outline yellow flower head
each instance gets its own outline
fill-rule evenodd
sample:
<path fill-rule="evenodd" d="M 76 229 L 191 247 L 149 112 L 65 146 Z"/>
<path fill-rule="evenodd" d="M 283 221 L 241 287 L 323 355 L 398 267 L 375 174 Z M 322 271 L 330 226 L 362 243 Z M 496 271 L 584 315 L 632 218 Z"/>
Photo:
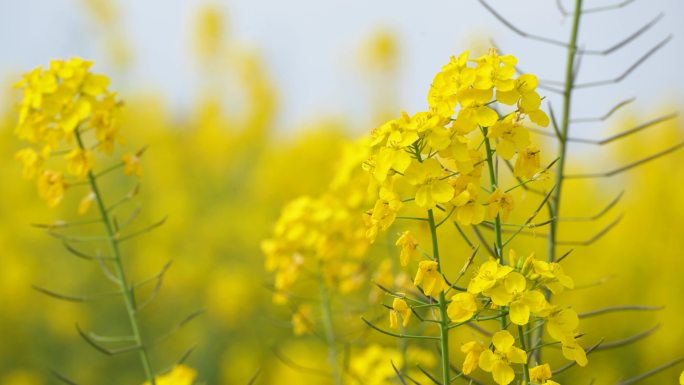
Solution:
<path fill-rule="evenodd" d="M 462 199 L 456 203 L 461 203 L 457 207 L 456 217 L 459 224 L 466 226 L 479 224 L 481 222 L 485 219 L 486 211 L 485 207 L 478 202 L 477 200 L 479 189 L 478 185 L 472 183 L 468 183 L 465 190 L 458 195 Z"/>
<path fill-rule="evenodd" d="M 503 330 L 494 334 L 492 338 L 492 342 L 496 350 L 494 351 L 487 349 L 479 356 L 479 366 L 484 370 L 492 373 L 494 381 L 500 385 L 507 385 L 515 379 L 515 373 L 510 364 L 513 363 L 523 364 L 527 362 L 527 355 L 525 351 L 514 346 L 515 339 L 508 331 Z"/>
<path fill-rule="evenodd" d="M 49 207 L 54 207 L 58 205 L 64 197 L 64 193 L 68 185 L 65 183 L 63 175 L 61 172 L 49 170 L 44 170 L 37 181 L 38 189 L 40 195 L 47 203 Z"/>
<path fill-rule="evenodd" d="M 366 237 L 372 242 L 374 241 L 378 233 L 386 230 L 393 224 L 399 210 L 402 206 L 402 203 L 397 194 L 391 190 L 383 187 L 380 190 L 379 198 L 376 202 L 373 209 L 369 214 L 364 216 L 367 230 L 366 233 Z"/>
<path fill-rule="evenodd" d="M 444 290 L 448 286 L 442 275 L 438 269 L 438 263 L 434 261 L 421 261 L 414 280 L 414 286 L 421 286 L 426 296 L 436 296 Z"/>
<path fill-rule="evenodd" d="M 498 138 L 499 140 L 496 149 L 497 154 L 503 159 L 510 160 L 516 152 L 520 152 L 523 150 L 530 144 L 529 133 L 524 127 L 517 122 L 515 114 L 510 114 L 502 120 L 498 121 L 490 127 L 487 134 L 488 138 Z"/>
<path fill-rule="evenodd" d="M 404 328 L 408 325 L 412 312 L 411 309 L 406 302 L 402 299 L 398 298 L 394 298 L 390 312 L 390 326 L 393 330 L 398 328 L 398 317 L 401 316 L 402 324 Z"/>
<path fill-rule="evenodd" d="M 462 371 L 465 375 L 469 375 L 471 373 L 478 367 L 479 358 L 482 352 L 486 350 L 486 347 L 482 343 L 475 341 L 471 341 L 462 345 L 461 350 L 466 356 L 463 364 Z"/>
<path fill-rule="evenodd" d="M 85 178 L 91 170 L 93 166 L 93 153 L 89 150 L 82 150 L 77 148 L 71 151 L 63 157 L 68 161 L 67 170 L 70 174 L 75 176 L 79 178 Z"/>
<path fill-rule="evenodd" d="M 546 286 L 550 291 L 557 294 L 565 289 L 570 289 L 574 288 L 574 281 L 568 276 L 564 272 L 560 264 L 555 262 L 540 261 L 535 259 L 532 262 L 532 270 L 530 274 L 530 278 L 539 282 Z"/>
<path fill-rule="evenodd" d="M 26 148 L 21 150 L 16 153 L 15 158 L 21 162 L 23 166 L 23 170 L 22 174 L 25 179 L 32 179 L 39 171 L 43 163 L 47 158 L 49 156 L 50 148 L 46 146 L 42 151 L 36 151 L 31 148 Z"/>
<path fill-rule="evenodd" d="M 548 314 L 542 314 L 546 319 L 546 326 L 549 334 L 554 340 L 561 341 L 568 335 L 574 335 L 579 325 L 579 318 L 576 312 L 570 308 L 564 308 L 552 307 L 547 310 Z"/>
<path fill-rule="evenodd" d="M 406 170 L 405 177 L 408 182 L 418 188 L 415 194 L 415 203 L 420 207 L 428 209 L 434 208 L 437 204 L 449 202 L 454 197 L 454 189 L 444 178 L 447 174 L 436 159 L 431 158 L 421 162 L 413 162 Z"/>
<path fill-rule="evenodd" d="M 492 219 L 499 215 L 502 221 L 506 221 L 510 213 L 514 208 L 515 206 L 513 198 L 511 194 L 503 192 L 500 188 L 497 188 L 490 196 L 488 200 L 488 217 Z"/>
<path fill-rule="evenodd" d="M 400 258 L 400 262 L 402 266 L 407 266 L 408 262 L 415 256 L 417 255 L 417 249 L 418 243 L 409 231 L 404 231 L 400 236 L 394 245 L 401 247 Z"/>
<path fill-rule="evenodd" d="M 480 293 L 493 287 L 498 281 L 502 279 L 513 270 L 510 266 L 502 266 L 495 259 L 490 259 L 479 267 L 477 274 L 473 277 L 468 286 L 468 292 L 475 294 Z"/>
<path fill-rule="evenodd" d="M 536 147 L 532 146 L 528 146 L 524 151 L 518 153 L 518 154 L 514 168 L 514 176 L 521 178 L 532 178 L 540 169 L 540 150 Z"/>
<path fill-rule="evenodd" d="M 50 207 L 56 206 L 62 200 L 66 186 L 63 173 L 84 179 L 94 167 L 93 149 L 97 149 L 106 152 L 111 152 L 114 141 L 118 140 L 118 132 L 115 125 L 117 112 L 120 106 L 114 94 L 108 91 L 109 79 L 103 75 L 92 73 L 90 69 L 93 63 L 79 58 L 73 58 L 69 60 L 52 60 L 48 68 L 39 67 L 25 74 L 15 86 L 23 91 L 23 97 L 19 109 L 19 117 L 15 131 L 17 137 L 30 143 L 35 147 L 22 149 L 15 156 L 23 164 L 23 176 L 28 179 L 39 174 L 38 187 L 40 195 L 47 201 Z M 43 166 L 53 151 L 65 153 L 66 169 L 61 171 L 43 170 Z M 87 129 L 93 129 L 96 143 L 85 145 L 80 133 Z M 101 136 L 104 128 L 108 130 L 106 137 Z M 74 138 L 79 146 L 74 146 Z"/>
<path fill-rule="evenodd" d="M 490 297 L 493 303 L 499 306 L 509 306 L 509 316 L 512 323 L 519 325 L 526 325 L 529 321 L 530 313 L 541 313 L 548 305 L 544 296 L 539 290 L 526 290 L 527 286 L 527 282 L 524 276 L 516 271 L 511 271 L 503 280 L 489 290 L 485 290 L 484 294 Z"/>
<path fill-rule="evenodd" d="M 454 322 L 459 323 L 467 321 L 471 319 L 478 308 L 475 295 L 467 292 L 461 292 L 453 296 L 447 309 L 447 313 L 450 319 Z"/>
<path fill-rule="evenodd" d="M 588 360 L 584 348 L 578 343 L 573 335 L 565 335 L 561 341 L 562 351 L 563 356 L 567 359 L 575 362 L 579 365 L 583 367 L 588 364 Z"/>
<path fill-rule="evenodd" d="M 529 376 L 531 381 L 536 382 L 542 385 L 561 385 L 556 382 L 551 380 L 552 372 L 549 364 L 542 364 L 529 369 Z"/>

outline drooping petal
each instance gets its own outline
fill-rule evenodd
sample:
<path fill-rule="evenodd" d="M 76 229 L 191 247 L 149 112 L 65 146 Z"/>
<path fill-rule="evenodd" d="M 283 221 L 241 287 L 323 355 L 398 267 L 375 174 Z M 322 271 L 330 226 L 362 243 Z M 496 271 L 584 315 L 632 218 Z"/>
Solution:
<path fill-rule="evenodd" d="M 495 362 L 493 366 L 492 371 L 493 378 L 496 383 L 500 385 L 507 385 L 511 383 L 515 378 L 515 374 L 512 368 L 505 362 L 500 360 L 500 361 Z"/>

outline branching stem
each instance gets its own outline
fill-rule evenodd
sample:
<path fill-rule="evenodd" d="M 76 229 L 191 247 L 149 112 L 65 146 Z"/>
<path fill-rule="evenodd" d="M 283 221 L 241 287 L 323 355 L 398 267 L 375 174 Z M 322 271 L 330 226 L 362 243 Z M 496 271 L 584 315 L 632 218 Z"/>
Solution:
<path fill-rule="evenodd" d="M 127 313 L 132 331 L 132 335 L 135 345 L 139 346 L 139 356 L 147 381 L 152 385 L 156 384 L 155 377 L 150 363 L 150 359 L 144 343 L 134 301 L 133 287 L 127 280 L 116 232 L 115 232 L 111 221 L 102 195 L 98 187 L 96 175 L 91 170 L 88 174 L 88 182 L 96 201 L 106 234 L 107 241 L 113 260 L 116 275 L 122 292 Z M 78 145 L 81 150 L 85 149 L 78 127 L 75 131 L 75 135 Z"/>

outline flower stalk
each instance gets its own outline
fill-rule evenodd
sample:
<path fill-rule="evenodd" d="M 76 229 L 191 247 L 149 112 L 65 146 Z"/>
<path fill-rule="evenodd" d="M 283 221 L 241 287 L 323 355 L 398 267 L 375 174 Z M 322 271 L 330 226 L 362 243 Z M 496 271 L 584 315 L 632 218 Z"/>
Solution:
<path fill-rule="evenodd" d="M 328 347 L 328 361 L 332 371 L 332 376 L 336 385 L 342 385 L 343 382 L 340 371 L 338 367 L 338 358 L 337 345 L 332 316 L 332 310 L 330 292 L 325 281 L 323 265 L 323 261 L 319 261 L 319 284 L 321 307 L 321 317 L 326 343 Z"/>
<path fill-rule="evenodd" d="M 441 291 L 439 295 L 439 308 L 440 318 L 439 322 L 440 332 L 440 340 L 442 375 L 443 384 L 448 384 L 450 380 L 449 340 L 449 325 L 450 321 L 447 312 L 447 302 L 444 291 Z M 433 250 L 433 257 L 437 264 L 437 270 L 441 275 L 441 267 L 437 234 L 437 229 L 433 211 L 431 208 L 428 212 L 428 222 L 430 230 Z"/>
<path fill-rule="evenodd" d="M 155 377 L 151 365 L 150 360 L 141 331 L 134 300 L 133 287 L 127 279 L 120 250 L 116 232 L 115 232 L 97 182 L 97 178 L 91 169 L 87 175 L 89 186 L 93 194 L 105 230 L 107 241 L 111 254 L 115 268 L 115 272 L 123 297 L 132 333 L 133 340 L 137 348 L 139 356 L 147 381 L 152 385 L 156 384 Z M 78 145 L 82 151 L 85 147 L 78 127 L 74 132 L 75 137 Z"/>

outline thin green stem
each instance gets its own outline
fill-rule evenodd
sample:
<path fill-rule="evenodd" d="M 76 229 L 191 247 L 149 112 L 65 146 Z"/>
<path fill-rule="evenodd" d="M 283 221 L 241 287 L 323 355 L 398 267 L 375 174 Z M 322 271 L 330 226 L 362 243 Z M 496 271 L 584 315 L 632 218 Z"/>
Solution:
<path fill-rule="evenodd" d="M 484 142 L 486 150 L 486 159 L 488 166 L 491 187 L 492 191 L 495 191 L 497 187 L 497 175 L 494 166 L 494 159 L 490 141 L 488 137 L 488 127 L 482 127 L 482 131 L 484 138 Z M 494 224 L 494 230 L 496 242 L 495 247 L 495 255 L 499 258 L 502 265 L 506 264 L 503 254 L 502 228 L 501 224 L 500 215 L 497 213 Z M 502 330 L 506 328 L 506 322 L 505 317 L 501 317 L 501 328 Z"/>
<path fill-rule="evenodd" d="M 332 318 L 332 310 L 331 306 L 330 293 L 323 274 L 323 261 L 319 261 L 319 283 L 321 307 L 321 312 L 322 320 L 326 342 L 328 346 L 328 359 L 332 372 L 333 377 L 336 385 L 342 385 L 343 381 L 338 366 L 338 358 L 337 345 Z"/>
<path fill-rule="evenodd" d="M 526 337 L 522 326 L 519 325 L 518 328 L 519 339 L 522 350 L 524 350 L 527 356 L 526 339 Z M 526 362 L 522 364 L 523 368 L 523 377 L 524 383 L 525 385 L 529 385 L 530 383 L 528 363 Z"/>
<path fill-rule="evenodd" d="M 485 139 L 484 141 L 486 149 L 488 167 L 492 192 L 496 190 L 497 186 L 497 178 L 496 171 L 494 167 L 494 159 L 490 141 L 487 136 L 488 130 L 485 126 L 482 130 Z M 501 263 L 504 264 L 506 263 L 503 257 L 503 246 L 500 215 L 498 213 L 495 219 L 494 228 L 496 240 L 496 253 L 499 258 L 501 258 Z"/>
<path fill-rule="evenodd" d="M 450 322 L 447 313 L 447 303 L 444 291 L 441 291 L 439 296 L 440 328 L 440 343 L 442 363 L 442 384 L 448 385 L 450 381 L 449 341 L 449 324 Z M 428 221 L 431 235 L 433 251 L 433 257 L 437 264 L 437 268 L 440 273 L 442 272 L 441 267 L 437 234 L 437 227 L 435 221 L 433 210 L 431 208 L 428 212 Z"/>
<path fill-rule="evenodd" d="M 560 131 L 558 155 L 559 158 L 555 181 L 555 189 L 549 203 L 550 216 L 552 219 L 549 229 L 549 234 L 547 246 L 547 261 L 552 262 L 555 260 L 560 209 L 562 188 L 567 154 L 567 140 L 570 122 L 570 114 L 575 73 L 575 59 L 577 52 L 577 43 L 582 12 L 582 0 L 575 0 L 575 4 L 571 31 L 567 51 L 564 86 L 563 97 L 563 104 L 562 117 Z M 532 340 L 533 347 L 541 341 L 541 331 L 533 333 Z M 542 349 L 537 349 L 533 356 L 537 362 L 541 362 Z M 550 300 L 551 293 L 545 291 L 546 297 Z"/>
<path fill-rule="evenodd" d="M 88 181 L 98 207 L 99 212 L 105 229 L 108 246 L 109 246 L 119 284 L 122 292 L 127 313 L 132 331 L 132 336 L 136 345 L 140 347 L 138 350 L 140 359 L 147 381 L 152 385 L 156 384 L 155 377 L 150 362 L 149 356 L 142 336 L 135 306 L 133 288 L 131 284 L 127 280 L 122 258 L 114 229 L 109 217 L 104 200 L 97 183 L 97 178 L 91 170 L 88 174 Z M 78 127 L 75 131 L 75 135 L 78 145 L 81 150 L 85 149 Z"/>

